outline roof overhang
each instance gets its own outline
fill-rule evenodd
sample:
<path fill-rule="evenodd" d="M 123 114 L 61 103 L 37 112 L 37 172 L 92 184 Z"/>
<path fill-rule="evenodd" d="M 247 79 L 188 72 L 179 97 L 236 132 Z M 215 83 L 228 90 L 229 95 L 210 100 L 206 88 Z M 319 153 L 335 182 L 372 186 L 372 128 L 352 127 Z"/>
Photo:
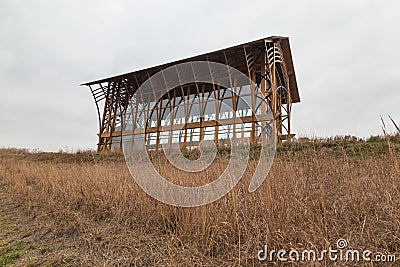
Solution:
<path fill-rule="evenodd" d="M 265 51 L 265 42 L 280 42 L 283 55 L 289 80 L 289 86 L 291 94 L 292 103 L 300 102 L 300 100 L 296 78 L 289 40 L 289 37 L 273 36 L 270 37 L 264 38 L 258 40 L 237 45 L 211 52 L 171 62 L 135 71 L 114 76 L 81 84 L 82 85 L 88 86 L 101 83 L 110 82 L 118 82 L 126 79 L 130 80 L 134 77 L 135 81 L 143 82 L 156 73 L 162 70 L 177 64 L 196 61 L 209 61 L 227 64 L 226 60 L 228 57 L 228 65 L 237 69 L 247 74 L 247 68 L 245 56 L 243 52 L 244 48 Z"/>

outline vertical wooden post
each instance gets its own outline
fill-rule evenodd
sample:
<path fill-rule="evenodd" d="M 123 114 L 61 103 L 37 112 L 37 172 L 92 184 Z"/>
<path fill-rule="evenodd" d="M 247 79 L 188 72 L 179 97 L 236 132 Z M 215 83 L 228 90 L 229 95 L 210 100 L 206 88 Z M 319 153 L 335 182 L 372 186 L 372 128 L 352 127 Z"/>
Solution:
<path fill-rule="evenodd" d="M 272 96 L 271 94 L 272 102 L 272 112 L 274 120 L 275 127 L 276 133 L 276 142 L 279 143 L 281 142 L 281 135 L 282 131 L 281 127 L 280 116 L 278 108 L 277 84 L 276 71 L 276 64 L 275 60 L 276 56 L 276 46 L 275 42 L 271 45 L 273 45 L 273 59 L 271 71 L 271 90 Z"/>
<path fill-rule="evenodd" d="M 170 111 L 170 123 L 169 140 L 169 146 L 171 146 L 173 141 L 173 132 L 172 128 L 174 124 L 174 110 L 176 103 L 176 90 L 174 89 L 172 93 L 172 97 L 171 96 L 171 91 L 169 91 L 168 97 L 169 95 Z M 172 98 L 172 100 L 170 99 Z"/>
<path fill-rule="evenodd" d="M 236 94 L 237 89 L 236 86 L 236 81 L 233 82 L 232 93 L 232 100 L 233 118 L 233 123 L 232 127 L 234 128 L 232 129 L 233 135 L 233 144 L 237 145 L 236 144 L 236 123 L 237 113 L 236 115 L 237 110 L 236 99 L 237 99 Z"/>
<path fill-rule="evenodd" d="M 199 135 L 200 133 L 199 140 L 199 144 L 203 139 L 204 129 L 203 129 L 204 111 L 204 98 L 205 84 L 203 83 L 201 87 L 201 98 L 199 95 L 199 106 L 200 124 L 200 128 Z"/>
<path fill-rule="evenodd" d="M 118 108 L 120 103 L 120 99 L 119 88 L 117 88 L 117 83 L 114 83 L 113 90 L 113 96 L 112 103 L 113 103 L 110 115 L 111 122 L 108 123 L 109 127 L 108 131 L 110 135 L 110 138 L 108 144 L 108 148 L 111 149 L 112 147 L 113 139 L 113 135 L 115 128 L 115 124 L 117 117 Z"/>
<path fill-rule="evenodd" d="M 256 142 L 256 125 L 255 123 L 256 107 L 257 109 L 256 104 L 255 88 L 256 76 L 255 69 L 253 67 L 253 70 L 251 72 L 251 78 L 252 82 L 250 86 L 251 98 L 252 112 L 252 116 L 253 118 L 251 124 L 251 129 L 252 127 L 250 138 L 250 143 L 254 145 Z"/>
<path fill-rule="evenodd" d="M 215 91 L 214 89 L 214 91 L 216 95 L 215 101 L 216 113 L 216 120 L 215 133 L 215 138 L 217 146 L 219 142 L 219 122 L 220 106 L 220 89 L 221 89 L 220 85 L 217 85 L 217 90 Z"/>
<path fill-rule="evenodd" d="M 261 55 L 261 94 L 262 98 L 261 107 L 261 118 L 266 117 L 267 113 L 266 98 L 266 79 L 263 77 L 266 77 L 266 72 L 267 56 L 265 52 Z M 261 128 L 262 126 L 260 139 L 261 145 L 266 139 L 266 134 L 265 130 L 266 126 L 266 121 L 263 119 L 261 123 Z"/>
<path fill-rule="evenodd" d="M 159 149 L 160 137 L 160 136 L 161 118 L 163 102 L 163 100 L 161 97 L 158 102 L 160 102 L 154 106 L 158 109 L 156 110 L 157 124 L 156 141 L 155 149 L 157 150 Z"/>
<path fill-rule="evenodd" d="M 184 147 L 187 148 L 187 134 L 188 128 L 187 130 L 188 118 L 189 118 L 188 114 L 189 104 L 190 88 L 191 87 L 187 86 L 187 99 L 185 94 L 185 102 L 184 106 L 185 118 L 184 135 Z"/>

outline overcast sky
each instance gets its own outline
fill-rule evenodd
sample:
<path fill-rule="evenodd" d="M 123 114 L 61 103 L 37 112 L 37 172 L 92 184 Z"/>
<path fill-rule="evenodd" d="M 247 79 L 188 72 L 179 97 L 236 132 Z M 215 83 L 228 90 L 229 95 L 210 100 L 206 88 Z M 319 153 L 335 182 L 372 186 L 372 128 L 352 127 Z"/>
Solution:
<path fill-rule="evenodd" d="M 293 106 L 293 131 L 301 136 L 326 136 L 350 134 L 365 137 L 382 133 L 380 115 L 387 117 L 388 113 L 400 122 L 400 55 L 399 51 L 400 37 L 399 1 L 365 1 L 361 0 L 333 1 L 308 1 L 304 0 L 288 1 L 219 1 L 215 0 L 183 1 L 128 1 L 16 0 L 0 0 L 0 147 L 21 147 L 49 151 L 96 148 L 98 123 L 95 105 L 88 88 L 79 86 L 80 83 L 192 56 L 273 35 L 289 36 L 300 93 L 301 102 Z"/>

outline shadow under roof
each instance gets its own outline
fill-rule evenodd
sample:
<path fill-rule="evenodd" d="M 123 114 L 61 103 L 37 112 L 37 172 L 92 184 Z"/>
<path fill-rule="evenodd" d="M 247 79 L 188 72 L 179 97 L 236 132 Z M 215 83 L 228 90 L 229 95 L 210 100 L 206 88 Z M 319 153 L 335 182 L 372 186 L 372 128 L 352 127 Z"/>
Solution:
<path fill-rule="evenodd" d="M 264 38 L 254 41 L 245 43 L 222 49 L 191 57 L 139 70 L 102 79 L 84 83 L 80 85 L 88 86 L 106 82 L 116 82 L 126 80 L 134 80 L 142 83 L 150 77 L 163 69 L 182 63 L 194 61 L 211 61 L 226 64 L 239 70 L 244 73 L 248 73 L 246 60 L 244 52 L 244 48 L 252 50 L 256 50 L 265 51 L 265 42 L 280 42 L 287 71 L 289 78 L 289 85 L 292 101 L 294 103 L 300 102 L 300 100 L 296 78 L 291 51 L 288 37 L 272 36 L 270 37 Z"/>

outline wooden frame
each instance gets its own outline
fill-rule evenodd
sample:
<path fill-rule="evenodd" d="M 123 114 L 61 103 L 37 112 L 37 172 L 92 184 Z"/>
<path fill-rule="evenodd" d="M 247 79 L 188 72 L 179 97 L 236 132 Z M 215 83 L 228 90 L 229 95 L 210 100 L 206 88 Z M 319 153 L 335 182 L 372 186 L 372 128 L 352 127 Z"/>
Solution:
<path fill-rule="evenodd" d="M 269 37 L 255 41 L 150 68 L 83 84 L 90 88 L 96 104 L 99 122 L 99 132 L 98 151 L 123 148 L 123 136 L 132 136 L 132 141 L 142 139 L 149 148 L 159 149 L 161 144 L 178 142 L 187 147 L 197 146 L 204 139 L 213 140 L 217 143 L 226 143 L 231 138 L 242 143 L 249 142 L 256 145 L 265 135 L 265 129 L 269 127 L 274 123 L 277 143 L 288 140 L 294 136 L 291 132 L 290 121 L 292 103 L 300 102 L 288 37 Z M 165 94 L 157 103 L 150 103 L 140 99 L 135 99 L 132 103 L 132 97 L 141 85 L 150 77 L 160 71 L 177 64 L 195 61 L 203 61 L 221 63 L 227 66 L 226 74 L 229 79 L 230 88 L 224 88 L 214 83 L 210 84 L 195 82 L 166 90 Z M 231 74 L 231 67 L 243 72 L 255 83 L 249 87 L 237 84 Z M 128 125 L 124 125 L 124 116 L 128 116 L 135 125 L 130 131 Z M 241 99 L 246 99 L 251 103 L 251 107 L 243 108 Z M 267 119 L 266 114 L 270 114 L 274 117 L 272 121 Z M 226 112 L 224 107 L 229 107 L 231 111 Z M 164 82 L 168 87 L 168 80 Z M 151 104 L 155 106 L 150 109 Z"/>

